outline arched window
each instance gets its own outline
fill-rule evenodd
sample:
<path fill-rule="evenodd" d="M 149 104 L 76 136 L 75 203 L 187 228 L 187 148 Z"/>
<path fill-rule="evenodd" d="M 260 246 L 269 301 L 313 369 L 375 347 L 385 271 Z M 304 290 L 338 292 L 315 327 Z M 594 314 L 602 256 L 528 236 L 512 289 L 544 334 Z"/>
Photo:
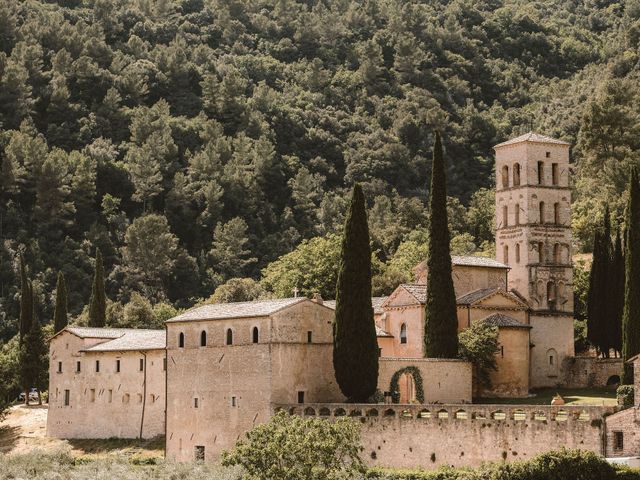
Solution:
<path fill-rule="evenodd" d="M 254 327 L 252 331 L 252 342 L 255 344 L 259 343 L 259 332 L 258 327 Z"/>
<path fill-rule="evenodd" d="M 539 222 L 540 224 L 544 224 L 545 222 L 545 204 L 544 202 L 540 202 L 539 205 Z"/>
<path fill-rule="evenodd" d="M 228 328 L 226 332 L 226 345 L 233 345 L 233 333 L 232 329 Z"/>
<path fill-rule="evenodd" d="M 514 223 L 515 225 L 519 225 L 520 223 L 520 208 L 519 204 L 515 204 L 514 219 Z"/>
<path fill-rule="evenodd" d="M 509 261 L 509 256 L 508 245 L 504 245 L 503 248 L 503 263 L 508 265 Z"/>
<path fill-rule="evenodd" d="M 205 346 L 207 345 L 207 336 L 206 331 L 203 330 L 201 333 L 200 340 L 200 346 L 204 347 Z"/>
<path fill-rule="evenodd" d="M 556 202 L 555 204 L 554 202 L 554 223 L 556 224 L 560 224 L 560 204 Z"/>
<path fill-rule="evenodd" d="M 520 262 L 520 245 L 518 242 L 515 246 L 515 262 L 518 263 Z"/>
<path fill-rule="evenodd" d="M 513 169 L 513 186 L 519 186 L 520 184 L 520 165 L 519 163 L 515 163 Z"/>
<path fill-rule="evenodd" d="M 509 170 L 508 166 L 504 165 L 502 169 L 502 187 L 504 188 L 508 188 L 509 186 Z"/>
<path fill-rule="evenodd" d="M 407 329 L 406 324 L 403 323 L 401 326 L 400 331 L 400 343 L 402 344 L 406 344 L 407 342 Z"/>
<path fill-rule="evenodd" d="M 544 243 L 542 242 L 538 242 L 538 246 L 539 262 L 541 264 L 545 262 L 544 247 Z"/>
<path fill-rule="evenodd" d="M 506 206 L 503 206 L 503 227 L 507 227 L 508 225 L 508 206 L 504 205 Z"/>
<path fill-rule="evenodd" d="M 555 264 L 560 264 L 561 262 L 561 247 L 559 243 L 555 243 L 554 246 L 553 255 Z"/>
<path fill-rule="evenodd" d="M 184 333 L 180 331 L 178 344 L 179 348 L 184 348 L 185 338 Z"/>
<path fill-rule="evenodd" d="M 548 283 L 547 281 L 547 299 L 548 309 L 551 310 L 555 310 L 556 302 L 556 286 L 554 282 L 553 281 L 549 281 Z"/>

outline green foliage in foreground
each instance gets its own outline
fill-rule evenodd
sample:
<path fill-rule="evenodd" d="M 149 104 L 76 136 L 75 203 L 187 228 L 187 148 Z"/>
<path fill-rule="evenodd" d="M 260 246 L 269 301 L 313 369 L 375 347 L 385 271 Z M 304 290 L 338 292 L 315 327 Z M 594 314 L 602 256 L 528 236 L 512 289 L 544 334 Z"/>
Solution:
<path fill-rule="evenodd" d="M 635 480 L 640 479 L 640 472 L 623 467 L 611 465 L 602 458 L 591 452 L 576 450 L 558 450 L 544 453 L 528 461 L 509 463 L 496 463 L 486 464 L 477 469 L 455 469 L 447 467 L 434 471 L 420 471 L 371 469 L 367 475 L 367 479 L 386 480 Z"/>
<path fill-rule="evenodd" d="M 478 383 L 484 387 L 491 388 L 491 372 L 497 370 L 496 359 L 496 355 L 499 351 L 498 333 L 498 328 L 482 322 L 474 322 L 471 326 L 463 331 L 459 335 L 459 357 L 471 363 L 474 368 L 474 375 Z"/>
<path fill-rule="evenodd" d="M 280 412 L 268 423 L 259 426 L 247 433 L 246 438 L 239 441 L 234 449 L 223 453 L 222 464 L 228 466 L 242 466 L 247 472 L 246 480 L 332 480 L 353 478 L 366 471 L 359 455 L 361 449 L 359 424 L 351 418 L 341 418 L 334 422 L 330 422 L 317 418 L 304 418 Z"/>

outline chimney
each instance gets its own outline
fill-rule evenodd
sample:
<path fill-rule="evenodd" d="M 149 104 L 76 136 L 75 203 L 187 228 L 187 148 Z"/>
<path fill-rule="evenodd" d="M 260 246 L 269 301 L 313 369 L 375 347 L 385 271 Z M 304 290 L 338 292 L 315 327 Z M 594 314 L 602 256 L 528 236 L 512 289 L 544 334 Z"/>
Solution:
<path fill-rule="evenodd" d="M 313 296 L 312 301 L 319 304 L 319 305 L 323 305 L 323 299 L 319 293 L 315 293 Z"/>

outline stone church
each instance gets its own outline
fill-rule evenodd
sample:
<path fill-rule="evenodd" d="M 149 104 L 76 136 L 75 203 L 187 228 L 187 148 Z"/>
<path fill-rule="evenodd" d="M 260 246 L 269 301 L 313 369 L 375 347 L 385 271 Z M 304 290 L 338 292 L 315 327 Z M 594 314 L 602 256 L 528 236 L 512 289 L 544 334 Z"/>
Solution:
<path fill-rule="evenodd" d="M 470 419 L 468 410 L 473 396 L 472 365 L 459 359 L 423 359 L 424 308 L 428 271 L 424 263 L 414 268 L 414 283 L 401 285 L 387 297 L 372 298 L 380 353 L 378 390 L 385 395 L 386 409 L 347 406 L 335 380 L 332 362 L 332 326 L 335 304 L 318 298 L 294 298 L 199 306 L 167 321 L 165 331 L 102 330 L 68 327 L 51 340 L 49 435 L 64 438 L 165 435 L 167 457 L 180 460 L 215 459 L 254 426 L 267 421 L 279 407 L 307 415 L 360 415 L 372 422 L 370 433 L 377 431 L 379 421 L 391 421 L 391 417 L 433 419 L 443 430 L 442 419 Z M 481 392 L 486 396 L 527 396 L 531 388 L 566 385 L 574 356 L 569 167 L 569 143 L 531 132 L 496 146 L 496 259 L 468 256 L 451 258 L 460 332 L 475 322 L 485 322 L 498 327 L 500 348 L 491 392 Z M 532 419 L 573 418 L 576 434 L 570 438 L 561 419 L 545 430 L 521 431 L 521 443 L 531 433 L 529 453 L 563 445 L 584 444 L 597 451 L 602 435 L 600 423 L 585 424 L 582 420 L 611 413 L 602 411 L 538 411 L 532 412 L 473 412 L 473 418 L 503 420 L 512 415 L 515 423 L 530 415 Z M 451 452 L 468 444 L 468 438 L 439 452 L 437 464 L 469 465 L 500 457 L 513 439 L 505 428 L 499 450 L 452 458 Z M 420 463 L 406 452 L 386 450 L 379 443 L 369 462 L 392 466 L 411 466 Z M 412 406 L 449 406 L 438 411 L 423 408 L 419 412 Z M 411 439 L 400 436 L 393 448 L 399 449 Z M 397 415 L 390 403 L 406 406 Z M 369 442 L 377 443 L 377 434 L 371 433 Z"/>

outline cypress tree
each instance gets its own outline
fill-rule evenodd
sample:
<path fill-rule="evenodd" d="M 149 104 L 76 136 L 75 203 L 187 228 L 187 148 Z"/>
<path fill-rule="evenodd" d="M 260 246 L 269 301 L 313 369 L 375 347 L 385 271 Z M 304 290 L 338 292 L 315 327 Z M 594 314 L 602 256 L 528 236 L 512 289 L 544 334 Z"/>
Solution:
<path fill-rule="evenodd" d="M 90 302 L 88 324 L 92 327 L 104 327 L 106 322 L 106 299 L 104 279 L 104 270 L 102 256 L 100 250 L 97 248 L 95 263 L 95 271 Z"/>
<path fill-rule="evenodd" d="M 610 213 L 607 205 L 605 212 L 602 227 L 596 231 L 594 238 L 593 258 L 589 284 L 588 301 L 587 336 L 589 340 L 604 357 L 608 357 L 610 346 L 608 328 L 611 299 L 604 293 L 609 291 L 608 283 L 612 274 L 616 273 L 612 271 L 611 254 Z"/>
<path fill-rule="evenodd" d="M 30 329 L 33 318 L 33 297 L 31 285 L 26 273 L 26 269 L 24 259 L 22 255 L 20 255 L 20 267 L 21 289 L 19 337 L 21 343 Z"/>
<path fill-rule="evenodd" d="M 626 225 L 627 233 L 625 243 L 625 290 L 623 316 L 622 353 L 624 364 L 622 384 L 633 384 L 633 367 L 625 362 L 640 352 L 640 186 L 638 182 L 638 175 L 636 167 L 632 167 L 629 191 L 629 197 L 626 214 Z"/>
<path fill-rule="evenodd" d="M 427 282 L 427 295 L 425 311 L 424 346 L 425 357 L 436 358 L 456 358 L 458 354 L 457 317 L 456 300 L 452 277 L 452 271 L 450 249 L 450 236 L 448 225 L 446 202 L 446 179 L 440 134 L 437 131 L 435 140 L 430 195 L 430 218 L 429 233 L 430 239 L 427 262 L 428 273 Z"/>
<path fill-rule="evenodd" d="M 337 382 L 342 392 L 352 402 L 364 402 L 375 393 L 378 379 L 378 348 L 371 297 L 371 252 L 364 196 L 360 185 L 355 184 L 351 202 L 345 221 L 340 261 L 336 289 L 336 308 L 335 313 L 333 363 Z"/>
<path fill-rule="evenodd" d="M 41 399 L 40 392 L 47 386 L 48 354 L 44 335 L 39 321 L 35 317 L 31 323 L 29 331 L 26 334 L 20 347 L 20 376 L 21 384 L 25 392 L 25 404 L 29 405 L 29 393 L 31 388 L 38 389 L 39 403 L 41 403 Z"/>
<path fill-rule="evenodd" d="M 59 271 L 56 286 L 56 301 L 54 313 L 54 333 L 58 332 L 67 326 L 68 322 L 68 294 L 64 274 Z"/>
<path fill-rule="evenodd" d="M 618 230 L 616 234 L 613 251 L 608 285 L 611 290 L 610 300 L 608 303 L 608 317 L 609 321 L 606 330 L 608 334 L 608 345 L 618 353 L 620 353 L 622 348 L 622 318 L 624 306 L 625 273 L 624 262 L 624 256 L 620 231 Z"/>

